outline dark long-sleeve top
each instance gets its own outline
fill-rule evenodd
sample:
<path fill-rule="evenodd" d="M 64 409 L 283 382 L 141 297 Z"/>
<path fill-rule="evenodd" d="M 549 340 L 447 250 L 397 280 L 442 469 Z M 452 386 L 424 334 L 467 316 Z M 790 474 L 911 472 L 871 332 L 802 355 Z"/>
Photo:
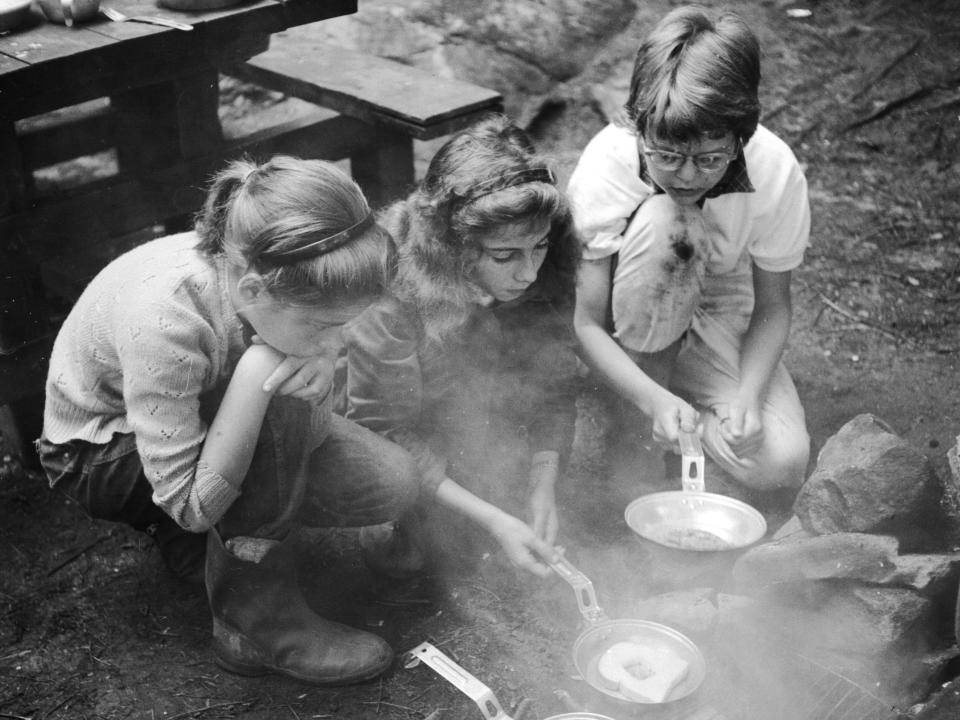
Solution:
<path fill-rule="evenodd" d="M 570 312 L 532 291 L 517 300 L 487 308 L 478 306 L 456 337 L 439 345 L 425 341 L 421 322 L 413 305 L 388 295 L 349 324 L 345 332 L 348 360 L 347 417 L 389 438 L 411 452 L 418 462 L 424 494 L 431 497 L 446 475 L 446 461 L 440 448 L 448 446 L 440 439 L 468 431 L 467 415 L 477 411 L 501 414 L 526 434 L 531 452 L 556 450 L 563 461 L 569 456 L 575 422 L 576 366 Z"/>

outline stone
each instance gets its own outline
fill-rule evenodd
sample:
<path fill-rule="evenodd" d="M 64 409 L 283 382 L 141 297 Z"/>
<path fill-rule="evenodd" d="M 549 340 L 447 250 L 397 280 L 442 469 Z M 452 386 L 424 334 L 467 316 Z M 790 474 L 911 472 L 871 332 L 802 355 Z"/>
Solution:
<path fill-rule="evenodd" d="M 960 552 L 949 554 L 910 554 L 897 556 L 893 561 L 893 566 L 887 575 L 876 580 L 878 584 L 907 587 L 918 591 L 926 596 L 943 598 L 947 602 L 952 602 L 957 594 L 957 588 L 960 581 Z"/>
<path fill-rule="evenodd" d="M 847 423 L 825 443 L 818 457 L 816 468 L 802 487 L 794 505 L 794 510 L 805 530 L 814 534 L 853 532 L 893 534 L 911 549 L 929 544 L 928 532 L 941 515 L 938 509 L 939 483 L 928 459 L 893 432 L 887 424 L 870 414 L 861 414 Z"/>
<path fill-rule="evenodd" d="M 804 580 L 845 579 L 875 582 L 890 576 L 896 566 L 898 543 L 895 537 L 858 533 L 834 533 L 817 536 L 790 536 L 751 548 L 738 559 L 732 571 L 738 586 L 754 588 Z"/>
<path fill-rule="evenodd" d="M 768 599 L 761 598 L 758 603 L 758 613 L 766 625 L 776 628 L 798 647 L 824 649 L 864 655 L 878 656 L 900 644 L 911 645 L 916 643 L 916 637 L 937 626 L 931 615 L 932 603 L 917 592 L 909 589 L 873 587 L 853 585 L 833 588 L 818 607 L 810 608 L 783 605 L 781 595 Z"/>

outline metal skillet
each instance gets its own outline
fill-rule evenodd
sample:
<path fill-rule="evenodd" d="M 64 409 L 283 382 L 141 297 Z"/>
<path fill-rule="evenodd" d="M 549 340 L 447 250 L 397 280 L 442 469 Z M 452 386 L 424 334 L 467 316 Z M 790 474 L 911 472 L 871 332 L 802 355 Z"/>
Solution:
<path fill-rule="evenodd" d="M 701 443 L 697 434 L 683 432 L 679 435 L 682 458 L 681 490 L 654 493 L 642 496 L 629 504 L 625 511 L 625 519 L 629 527 L 642 538 L 673 549 L 700 552 L 710 552 L 741 549 L 754 543 L 766 535 L 767 527 L 764 515 L 746 503 L 717 493 L 706 492 L 704 484 L 704 457 Z"/>
<path fill-rule="evenodd" d="M 403 660 L 405 668 L 412 668 L 423 662 L 473 701 L 487 720 L 514 720 L 503 709 L 491 689 L 429 642 L 424 642 L 404 654 Z M 550 716 L 543 720 L 614 720 L 608 716 L 586 712 L 570 712 Z"/>
<path fill-rule="evenodd" d="M 549 563 L 553 570 L 574 588 L 580 612 L 587 625 L 573 644 L 573 662 L 582 678 L 594 689 L 610 697 L 627 703 L 660 704 L 652 702 L 646 703 L 626 696 L 603 681 L 598 669 L 600 658 L 616 643 L 627 641 L 670 653 L 687 663 L 687 672 L 683 679 L 673 688 L 664 702 L 673 702 L 694 693 L 704 680 L 706 669 L 705 659 L 696 644 L 680 632 L 663 624 L 637 619 L 608 619 L 598 604 L 592 582 L 565 558 L 557 561 Z"/>

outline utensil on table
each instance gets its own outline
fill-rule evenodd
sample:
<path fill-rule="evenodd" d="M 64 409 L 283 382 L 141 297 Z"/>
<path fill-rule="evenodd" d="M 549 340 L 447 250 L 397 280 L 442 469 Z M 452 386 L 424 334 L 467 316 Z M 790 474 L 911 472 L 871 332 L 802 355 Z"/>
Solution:
<path fill-rule="evenodd" d="M 150 24 L 167 27 L 184 31 L 191 31 L 194 29 L 192 25 L 175 21 L 170 19 L 158 16 L 147 16 L 143 15 L 129 16 L 113 8 L 103 7 L 99 9 L 109 20 L 116 22 L 136 22 Z"/>
<path fill-rule="evenodd" d="M 100 0 L 38 0 L 41 10 L 48 20 L 71 27 L 75 24 L 88 21 L 96 17 L 100 6 Z"/>
<path fill-rule="evenodd" d="M 704 456 L 699 436 L 695 433 L 681 432 L 682 474 L 680 491 L 666 491 L 645 495 L 631 502 L 625 510 L 625 519 L 629 527 L 642 538 L 672 549 L 697 552 L 712 552 L 744 548 L 756 542 L 766 534 L 767 528 L 765 517 L 753 507 L 737 499 L 716 493 L 706 492 L 704 482 Z"/>
<path fill-rule="evenodd" d="M 698 689 L 706 675 L 706 663 L 703 655 L 695 643 L 677 630 L 663 624 L 637 619 L 608 619 L 598 603 L 592 582 L 562 555 L 560 560 L 549 563 L 552 569 L 573 588 L 581 614 L 588 626 L 576 639 L 573 648 L 574 665 L 581 676 L 591 687 L 608 696 L 624 702 L 651 705 L 660 703 L 645 702 L 627 697 L 601 680 L 598 665 L 603 654 L 614 645 L 625 641 L 644 645 L 653 649 L 670 653 L 687 663 L 687 674 L 671 691 L 665 702 L 672 702 L 688 696 Z"/>
<path fill-rule="evenodd" d="M 429 642 L 423 642 L 403 655 L 404 668 L 412 668 L 423 662 L 473 701 L 487 720 L 514 720 L 503 709 L 492 690 Z M 572 712 L 550 716 L 544 720 L 614 720 L 608 716 L 584 712 Z"/>

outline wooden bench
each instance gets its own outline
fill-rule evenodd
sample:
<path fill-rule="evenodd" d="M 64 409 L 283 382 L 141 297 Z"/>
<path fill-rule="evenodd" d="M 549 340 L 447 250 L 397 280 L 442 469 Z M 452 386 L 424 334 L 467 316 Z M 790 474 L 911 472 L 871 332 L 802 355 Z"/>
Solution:
<path fill-rule="evenodd" d="M 256 39 L 260 46 L 233 53 L 234 61 L 218 63 L 220 71 L 314 104 L 310 112 L 291 119 L 272 117 L 251 132 L 205 148 L 201 144 L 185 152 L 169 152 L 169 160 L 155 158 L 148 174 L 128 162 L 145 136 L 142 128 L 124 123 L 129 113 L 122 102 L 90 102 L 88 106 L 19 123 L 17 145 L 21 166 L 33 172 L 67 160 L 116 148 L 119 170 L 112 177 L 92 179 L 81 186 L 41 192 L 34 186 L 24 188 L 25 198 L 0 216 L 0 237 L 17 241 L 6 243 L 0 269 L 0 409 L 12 406 L 18 416 L 33 413 L 45 378 L 47 359 L 59 322 L 93 275 L 115 256 L 161 232 L 183 229 L 202 202 L 204 181 L 229 158 L 283 153 L 330 160 L 349 159 L 352 173 L 375 207 L 408 193 L 414 182 L 413 141 L 434 139 L 464 128 L 488 113 L 503 109 L 499 93 L 467 83 L 442 79 L 403 64 L 282 34 L 269 43 L 265 35 Z M 184 108 L 190 117 L 216 123 L 216 107 L 198 113 Z M 249 57 L 259 51 L 250 61 L 238 64 L 235 58 Z M 216 83 L 215 73 L 200 84 Z"/>
<path fill-rule="evenodd" d="M 437 77 L 427 72 L 398 62 L 319 42 L 295 33 L 280 34 L 269 50 L 227 71 L 236 77 L 331 110 L 364 123 L 366 132 L 359 132 L 355 149 L 349 153 L 352 174 L 365 190 L 372 204 L 379 205 L 401 196 L 410 190 L 414 182 L 413 142 L 441 137 L 467 127 L 489 113 L 502 111 L 503 103 L 500 93 L 470 83 Z"/>

